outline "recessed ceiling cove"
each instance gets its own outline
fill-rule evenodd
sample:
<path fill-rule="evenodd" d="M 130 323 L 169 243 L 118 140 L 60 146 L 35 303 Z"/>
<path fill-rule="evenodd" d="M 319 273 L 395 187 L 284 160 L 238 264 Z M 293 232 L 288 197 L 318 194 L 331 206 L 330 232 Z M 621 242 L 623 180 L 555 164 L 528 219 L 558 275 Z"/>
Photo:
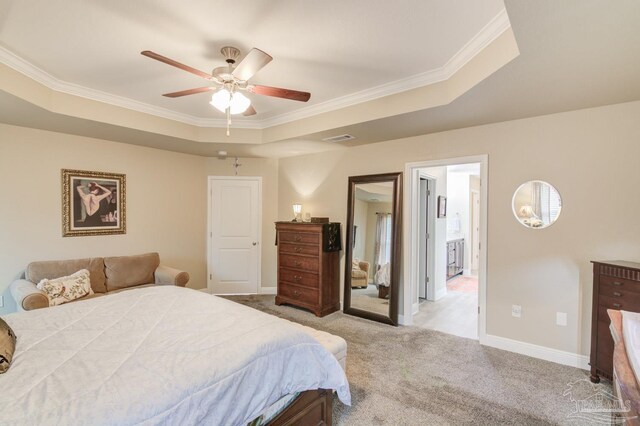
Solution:
<path fill-rule="evenodd" d="M 0 6 L 0 60 L 7 64 L 9 56 L 23 60 L 22 67 L 32 67 L 62 88 L 73 87 L 74 94 L 90 98 L 97 93 L 110 96 L 111 103 L 144 105 L 145 112 L 167 111 L 202 122 L 223 123 L 225 114 L 210 106 L 211 91 L 177 98 L 163 98 L 162 94 L 203 86 L 203 79 L 140 55 L 141 51 L 150 50 L 208 73 L 226 64 L 219 50 L 227 45 L 240 49 L 239 62 L 255 47 L 275 58 L 251 79 L 252 84 L 287 88 L 313 93 L 308 103 L 292 102 L 286 99 L 247 94 L 259 114 L 238 119 L 236 125 L 265 128 L 270 123 L 286 122 L 289 115 L 307 116 L 444 80 L 494 37 L 497 28 L 508 24 L 503 2 L 499 0 L 403 0 L 401 8 L 382 0 L 273 1 L 229 2 L 202 0 L 179 2 L 164 0 L 112 1 L 90 2 L 83 0 L 2 0 Z"/>

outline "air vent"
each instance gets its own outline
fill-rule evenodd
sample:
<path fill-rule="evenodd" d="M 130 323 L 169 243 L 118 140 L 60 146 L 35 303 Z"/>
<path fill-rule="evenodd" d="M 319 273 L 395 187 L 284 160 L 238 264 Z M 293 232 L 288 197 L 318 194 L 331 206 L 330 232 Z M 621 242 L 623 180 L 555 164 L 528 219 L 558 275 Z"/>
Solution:
<path fill-rule="evenodd" d="M 323 141 L 332 142 L 341 142 L 355 139 L 355 136 L 353 136 L 349 134 L 342 134 L 344 135 L 340 135 L 322 139 Z"/>

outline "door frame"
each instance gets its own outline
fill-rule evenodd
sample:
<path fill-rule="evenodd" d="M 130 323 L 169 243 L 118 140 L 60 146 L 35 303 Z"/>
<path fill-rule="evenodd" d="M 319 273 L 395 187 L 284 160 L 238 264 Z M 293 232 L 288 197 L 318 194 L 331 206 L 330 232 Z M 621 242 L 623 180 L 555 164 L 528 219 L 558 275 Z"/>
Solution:
<path fill-rule="evenodd" d="M 476 243 L 480 240 L 479 236 L 480 220 L 480 213 L 478 210 L 478 237 L 474 239 L 474 232 L 473 228 L 474 222 L 474 211 L 477 210 L 473 202 L 474 195 L 478 194 L 477 195 L 478 199 L 478 203 L 481 205 L 480 191 L 471 188 L 470 193 L 470 202 L 471 206 L 470 213 L 470 230 L 471 244 L 469 248 L 469 274 L 473 270 L 474 262 L 474 249 L 477 245 Z M 478 270 L 479 268 L 479 249 L 478 251 Z"/>
<path fill-rule="evenodd" d="M 487 242 L 488 172 L 488 154 L 481 154 L 472 156 L 458 157 L 407 163 L 405 165 L 405 176 L 404 219 L 403 250 L 404 254 L 403 265 L 403 292 L 402 296 L 403 306 L 403 314 L 399 319 L 402 325 L 413 325 L 413 317 L 418 311 L 418 264 L 419 248 L 418 244 L 419 196 L 419 181 L 420 177 L 419 168 L 434 167 L 473 163 L 480 163 L 480 232 L 479 239 L 480 245 L 478 277 L 479 281 L 478 302 L 479 309 L 478 326 L 478 339 L 481 344 L 486 344 L 486 321 L 487 317 L 486 306 L 487 284 Z"/>
<path fill-rule="evenodd" d="M 207 292 L 213 295 L 212 282 L 211 260 L 212 252 L 212 213 L 211 209 L 212 203 L 212 185 L 214 181 L 257 181 L 258 185 L 258 215 L 257 238 L 258 242 L 257 265 L 257 280 L 256 293 L 236 293 L 239 294 L 260 294 L 262 286 L 261 275 L 262 270 L 261 266 L 262 248 L 262 200 L 262 177 L 258 176 L 207 176 L 207 232 L 206 236 L 207 246 L 207 255 L 206 259 L 207 267 Z"/>

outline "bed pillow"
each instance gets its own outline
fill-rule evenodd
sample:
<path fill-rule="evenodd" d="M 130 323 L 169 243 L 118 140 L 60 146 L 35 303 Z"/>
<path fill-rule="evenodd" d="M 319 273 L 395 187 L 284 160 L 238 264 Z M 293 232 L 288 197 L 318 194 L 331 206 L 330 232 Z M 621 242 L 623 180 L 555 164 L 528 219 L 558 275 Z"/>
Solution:
<path fill-rule="evenodd" d="M 7 323 L 0 317 L 0 374 L 5 373 L 9 368 L 11 364 L 13 355 L 15 349 L 16 337 L 13 331 Z"/>
<path fill-rule="evenodd" d="M 90 281 L 90 274 L 87 269 L 83 269 L 68 276 L 51 279 L 43 279 L 37 284 L 37 288 L 45 292 L 49 300 L 49 306 L 55 306 L 72 301 L 93 293 Z"/>

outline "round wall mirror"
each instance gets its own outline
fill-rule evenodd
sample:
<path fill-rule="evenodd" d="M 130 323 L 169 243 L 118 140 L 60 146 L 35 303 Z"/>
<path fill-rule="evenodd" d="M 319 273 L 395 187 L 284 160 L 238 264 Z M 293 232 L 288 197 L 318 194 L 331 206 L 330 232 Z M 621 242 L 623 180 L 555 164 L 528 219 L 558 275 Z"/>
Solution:
<path fill-rule="evenodd" d="M 514 215 L 521 224 L 527 228 L 542 229 L 551 225 L 556 221 L 560 214 L 562 206 L 562 202 L 559 192 L 550 184 L 544 181 L 534 180 L 525 183 L 519 186 L 515 192 L 512 201 L 512 207 Z"/>

